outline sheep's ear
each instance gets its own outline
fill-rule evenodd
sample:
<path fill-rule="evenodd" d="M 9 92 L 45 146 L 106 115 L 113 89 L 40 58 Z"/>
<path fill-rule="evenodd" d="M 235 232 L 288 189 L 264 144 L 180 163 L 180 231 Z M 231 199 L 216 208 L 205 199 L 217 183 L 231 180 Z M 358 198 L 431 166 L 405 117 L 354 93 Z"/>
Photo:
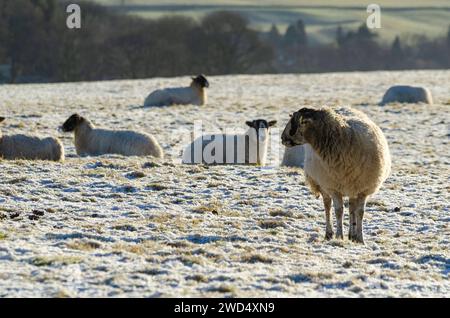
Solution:
<path fill-rule="evenodd" d="M 303 125 L 309 124 L 313 122 L 313 119 L 310 117 L 306 117 L 302 116 L 300 119 L 300 123 Z"/>
<path fill-rule="evenodd" d="M 246 121 L 246 125 L 250 127 L 254 127 L 254 123 L 251 121 Z"/>
<path fill-rule="evenodd" d="M 5 119 L 5 117 L 0 117 L 0 123 L 4 121 Z"/>
<path fill-rule="evenodd" d="M 81 121 L 82 117 L 78 114 L 77 113 L 71 116 L 75 121 L 77 123 L 79 123 Z"/>
<path fill-rule="evenodd" d="M 300 116 L 300 122 L 302 122 L 304 120 L 310 120 L 310 122 L 314 120 L 313 119 L 317 118 L 316 113 L 317 115 L 317 110 L 310 108 L 302 108 L 297 112 Z"/>
<path fill-rule="evenodd" d="M 277 122 L 277 120 L 273 120 L 268 122 L 268 126 L 271 127 L 275 126 Z"/>

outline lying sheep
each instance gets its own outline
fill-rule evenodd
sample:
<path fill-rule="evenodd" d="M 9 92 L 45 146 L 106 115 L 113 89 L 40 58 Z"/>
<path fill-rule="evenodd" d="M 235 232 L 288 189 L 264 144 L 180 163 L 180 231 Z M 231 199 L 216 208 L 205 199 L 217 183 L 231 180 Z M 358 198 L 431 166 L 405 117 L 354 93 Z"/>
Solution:
<path fill-rule="evenodd" d="M 207 101 L 206 89 L 204 89 L 209 87 L 209 83 L 204 75 L 198 75 L 197 77 L 193 78 L 190 87 L 168 88 L 154 91 L 147 97 L 144 103 L 144 107 L 153 106 L 159 106 L 182 105 L 192 104 L 193 105 L 205 105 Z"/>
<path fill-rule="evenodd" d="M 367 197 L 377 191 L 390 173 L 391 161 L 387 142 L 380 128 L 369 119 L 366 115 L 359 111 L 347 108 L 332 109 L 328 108 L 314 109 L 304 108 L 293 114 L 282 135 L 282 143 L 287 147 L 305 144 L 305 175 L 313 194 L 322 195 L 326 214 L 326 239 L 331 239 L 333 235 L 330 212 L 332 200 L 334 205 L 337 225 L 336 230 L 336 237 L 343 239 L 343 197 L 349 197 L 349 210 L 350 214 L 349 239 L 363 243 L 362 221 Z"/>
<path fill-rule="evenodd" d="M 297 167 L 304 168 L 305 151 L 304 146 L 305 145 L 300 145 L 292 147 L 286 148 L 285 149 L 285 150 L 281 166 L 292 167 Z"/>
<path fill-rule="evenodd" d="M 236 164 L 259 165 L 264 166 L 266 163 L 269 140 L 269 134 L 270 128 L 276 124 L 276 121 L 267 122 L 266 120 L 258 119 L 259 120 L 247 121 L 246 125 L 250 127 L 245 134 L 227 134 L 205 135 L 196 139 L 184 150 L 182 162 L 186 164 Z"/>
<path fill-rule="evenodd" d="M 17 135 L 5 136 L 0 133 L 0 157 L 11 160 L 21 159 L 30 160 L 39 160 L 64 161 L 64 148 L 61 142 L 56 138 L 49 137 L 42 139 L 38 137 L 22 135 L 21 134 Z M 4 122 L 5 118 L 0 116 L 0 122 Z"/>
<path fill-rule="evenodd" d="M 433 101 L 431 93 L 429 89 L 423 87 L 403 86 L 391 86 L 387 91 L 383 97 L 382 101 L 381 101 L 380 105 L 383 105 L 394 102 L 407 103 L 420 103 L 420 102 L 432 105 Z"/>
<path fill-rule="evenodd" d="M 84 118 L 77 114 L 72 114 L 61 127 L 64 132 L 70 132 L 74 131 L 75 137 L 74 141 L 77 154 L 81 156 L 94 156 L 106 154 L 120 154 L 126 156 L 152 156 L 158 158 L 163 158 L 163 151 L 154 137 L 148 134 L 131 131 L 121 131 L 115 130 L 97 129 L 89 120 Z"/>

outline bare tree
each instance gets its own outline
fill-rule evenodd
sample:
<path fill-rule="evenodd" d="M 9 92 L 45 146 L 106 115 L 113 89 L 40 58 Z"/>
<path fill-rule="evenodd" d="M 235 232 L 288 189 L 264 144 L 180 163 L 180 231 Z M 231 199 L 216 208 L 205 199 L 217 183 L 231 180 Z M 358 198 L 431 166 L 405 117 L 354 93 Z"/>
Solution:
<path fill-rule="evenodd" d="M 252 70 L 256 65 L 271 62 L 273 55 L 273 49 L 261 41 L 257 32 L 248 28 L 248 21 L 240 15 L 235 13 L 222 11 L 209 14 L 203 19 L 198 33 L 201 35 L 198 39 L 198 54 L 203 57 L 207 64 L 209 73 L 223 74 L 247 72 Z"/>

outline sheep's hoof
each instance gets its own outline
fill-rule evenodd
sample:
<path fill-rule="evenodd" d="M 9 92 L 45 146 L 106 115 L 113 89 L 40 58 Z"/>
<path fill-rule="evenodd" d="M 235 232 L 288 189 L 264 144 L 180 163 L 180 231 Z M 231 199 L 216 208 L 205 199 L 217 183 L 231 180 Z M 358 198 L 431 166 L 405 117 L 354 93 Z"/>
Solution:
<path fill-rule="evenodd" d="M 333 232 L 331 231 L 326 231 L 325 238 L 325 240 L 331 240 L 333 237 Z"/>
<path fill-rule="evenodd" d="M 342 232 L 338 232 L 337 234 L 336 232 L 336 239 L 340 239 L 343 240 L 343 233 Z"/>

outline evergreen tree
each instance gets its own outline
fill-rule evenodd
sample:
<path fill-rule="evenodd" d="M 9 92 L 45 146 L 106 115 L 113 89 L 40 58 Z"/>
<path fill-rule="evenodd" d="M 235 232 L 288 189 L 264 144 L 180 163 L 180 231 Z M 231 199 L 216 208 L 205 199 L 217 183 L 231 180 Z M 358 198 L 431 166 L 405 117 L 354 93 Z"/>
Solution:
<path fill-rule="evenodd" d="M 365 23 L 359 27 L 357 32 L 356 35 L 359 39 L 364 40 L 371 40 L 377 36 L 376 34 L 370 31 Z"/>
<path fill-rule="evenodd" d="M 273 39 L 279 39 L 280 37 L 280 33 L 277 26 L 274 24 L 273 23 L 269 32 L 269 37 Z"/>
<path fill-rule="evenodd" d="M 306 46 L 307 44 L 307 36 L 305 28 L 305 26 L 302 20 L 298 20 L 297 22 L 298 40 L 298 44 L 301 45 Z"/>
<path fill-rule="evenodd" d="M 396 36 L 395 39 L 392 44 L 391 49 L 391 54 L 396 57 L 403 56 L 403 51 L 399 36 Z"/>
<path fill-rule="evenodd" d="M 337 30 L 336 31 L 336 43 L 337 43 L 339 47 L 343 45 L 344 41 L 344 37 L 343 30 L 341 26 L 338 26 Z"/>
<path fill-rule="evenodd" d="M 387 61 L 387 66 L 390 68 L 397 69 L 401 69 L 404 64 L 404 60 L 405 56 L 404 52 L 399 36 L 396 36 L 391 46 L 390 53 L 390 57 Z"/>
<path fill-rule="evenodd" d="M 296 23 L 289 25 L 286 32 L 284 36 L 284 40 L 287 45 L 306 46 L 307 44 L 307 35 L 306 33 L 304 24 L 302 20 L 298 20 Z"/>
<path fill-rule="evenodd" d="M 450 48 L 450 24 L 449 26 L 447 36 L 447 44 Z"/>

